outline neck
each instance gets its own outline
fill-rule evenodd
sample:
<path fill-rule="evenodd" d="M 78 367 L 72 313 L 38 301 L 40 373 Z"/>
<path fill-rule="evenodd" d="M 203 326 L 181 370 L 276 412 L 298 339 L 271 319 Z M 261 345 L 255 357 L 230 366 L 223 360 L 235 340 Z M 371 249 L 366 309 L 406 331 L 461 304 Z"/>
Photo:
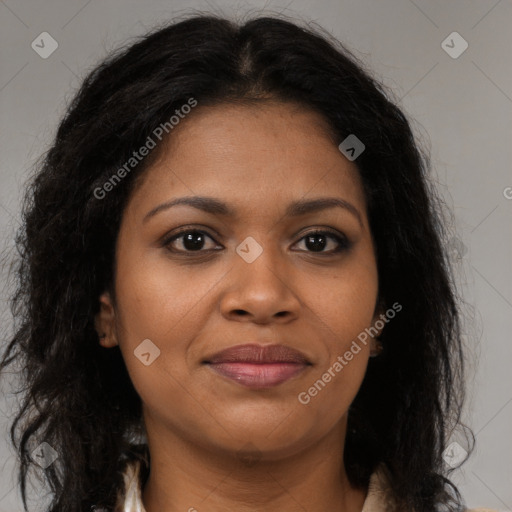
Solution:
<path fill-rule="evenodd" d="M 285 512 L 323 512 L 327 510 L 337 510 L 345 512 L 361 512 L 366 495 L 366 489 L 353 488 L 348 480 L 343 463 L 343 447 L 345 435 L 346 420 L 338 425 L 321 440 L 287 456 L 271 458 L 261 453 L 256 457 L 241 457 L 240 452 L 228 454 L 206 449 L 189 441 L 182 436 L 166 431 L 160 433 L 153 428 L 148 429 L 148 441 L 151 458 L 151 470 L 141 495 L 146 512 L 219 512 L 227 510 L 237 510 L 243 512 L 262 512 L 270 510 L 279 510 Z"/>

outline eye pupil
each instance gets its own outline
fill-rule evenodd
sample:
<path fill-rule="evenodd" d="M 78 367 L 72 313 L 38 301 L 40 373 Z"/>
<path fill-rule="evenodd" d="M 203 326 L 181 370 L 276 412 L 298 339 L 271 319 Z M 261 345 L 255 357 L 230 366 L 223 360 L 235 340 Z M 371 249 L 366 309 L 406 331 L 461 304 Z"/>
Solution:
<path fill-rule="evenodd" d="M 199 232 L 187 233 L 189 234 L 184 235 L 183 242 L 184 247 L 188 250 L 196 250 L 201 249 L 204 243 L 204 235 Z"/>
<path fill-rule="evenodd" d="M 306 251 L 325 255 L 333 255 L 341 252 L 349 248 L 350 244 L 343 238 L 334 234 L 329 231 L 316 231 L 305 235 L 299 240 L 306 245 Z M 166 247 L 173 253 L 179 253 L 183 254 L 195 252 L 203 254 L 209 253 L 203 249 L 206 242 L 206 238 L 213 238 L 200 230 L 189 230 L 187 231 L 182 231 L 181 234 L 175 235 L 163 244 Z M 327 252 L 325 251 L 329 238 L 337 242 L 338 248 Z M 173 243 L 178 243 L 178 239 L 180 241 L 178 247 L 173 247 Z M 183 246 L 180 250 L 179 245 Z"/>
<path fill-rule="evenodd" d="M 321 234 L 315 234 L 307 236 L 306 240 L 306 244 L 307 248 L 311 250 L 320 252 L 325 248 L 326 242 L 326 236 Z M 313 242 L 314 239 L 320 239 L 320 242 Z"/>

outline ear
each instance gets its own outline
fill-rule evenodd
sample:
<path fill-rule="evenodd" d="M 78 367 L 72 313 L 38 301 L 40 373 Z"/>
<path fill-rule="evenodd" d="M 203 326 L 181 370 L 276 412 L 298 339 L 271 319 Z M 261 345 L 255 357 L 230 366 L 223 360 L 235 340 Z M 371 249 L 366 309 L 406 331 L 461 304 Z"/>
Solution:
<path fill-rule="evenodd" d="M 115 313 L 112 299 L 109 292 L 104 292 L 99 296 L 100 308 L 94 319 L 95 327 L 99 337 L 101 346 L 108 348 L 118 345 L 115 333 Z"/>
<path fill-rule="evenodd" d="M 372 321 L 372 326 L 378 330 L 378 334 L 376 334 L 374 338 L 379 338 L 383 331 L 386 323 L 381 316 L 385 316 L 386 305 L 384 299 L 379 299 L 377 303 Z M 381 328 L 379 328 L 375 325 L 378 320 L 382 320 L 378 325 L 383 324 Z"/>

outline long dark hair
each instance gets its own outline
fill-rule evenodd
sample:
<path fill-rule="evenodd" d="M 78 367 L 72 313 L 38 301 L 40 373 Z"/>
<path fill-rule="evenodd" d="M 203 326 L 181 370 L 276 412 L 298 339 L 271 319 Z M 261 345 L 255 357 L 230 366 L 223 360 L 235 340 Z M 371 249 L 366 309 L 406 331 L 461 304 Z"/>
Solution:
<path fill-rule="evenodd" d="M 444 205 L 428 180 L 429 160 L 391 94 L 347 48 L 322 31 L 273 17 L 257 17 L 240 24 L 214 15 L 195 15 L 158 29 L 110 55 L 85 78 L 59 126 L 53 144 L 39 164 L 27 190 L 22 207 L 23 225 L 15 237 L 19 255 L 15 269 L 16 290 L 10 303 L 16 326 L 0 364 L 0 371 L 13 363 L 20 367 L 24 400 L 9 431 L 19 457 L 19 482 L 26 511 L 26 478 L 30 469 L 40 470 L 30 453 L 44 441 L 59 455 L 42 473 L 54 496 L 48 512 L 81 512 L 95 506 L 113 507 L 122 482 L 121 472 L 128 459 L 150 460 L 146 444 L 141 440 L 141 400 L 132 385 L 118 347 L 106 350 L 99 345 L 93 319 L 99 308 L 98 295 L 112 288 L 115 243 L 126 200 L 158 151 L 139 162 L 116 183 L 111 179 L 156 130 L 193 97 L 198 105 L 220 105 L 225 102 L 290 101 L 321 113 L 339 143 L 352 133 L 366 145 L 356 162 L 366 194 L 369 221 L 377 252 L 380 299 L 387 305 L 397 302 L 404 308 L 385 328 L 381 337 L 384 353 L 370 361 L 364 381 L 350 409 L 344 460 L 351 483 L 364 486 L 380 461 L 388 467 L 394 493 L 404 508 L 422 512 L 462 510 L 463 500 L 455 485 L 450 482 L 442 456 L 452 430 L 461 424 L 464 364 L 459 302 L 445 245 Z M 112 185 L 103 197 L 97 192 L 109 179 Z"/>

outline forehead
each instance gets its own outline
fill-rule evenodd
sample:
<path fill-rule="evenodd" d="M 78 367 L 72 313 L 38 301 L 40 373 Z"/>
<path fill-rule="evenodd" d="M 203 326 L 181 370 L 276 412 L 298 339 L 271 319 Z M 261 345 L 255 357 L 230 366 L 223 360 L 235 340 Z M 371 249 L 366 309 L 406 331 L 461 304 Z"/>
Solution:
<path fill-rule="evenodd" d="M 299 148 L 310 149 L 314 146 L 320 150 L 319 143 L 335 145 L 334 134 L 328 122 L 321 114 L 294 102 L 280 102 L 273 100 L 267 100 L 263 102 L 242 104 L 224 103 L 213 106 L 199 106 L 189 115 L 185 117 L 165 141 L 168 150 L 174 150 L 176 154 L 181 150 L 186 151 L 200 139 L 205 144 L 209 152 L 219 150 L 224 154 L 230 149 L 234 149 L 241 156 L 256 150 L 263 155 L 273 151 L 278 151 L 280 155 L 299 149 L 299 157 L 303 152 Z M 255 152 L 252 156 L 261 156 Z"/>
<path fill-rule="evenodd" d="M 291 201 L 307 196 L 336 195 L 356 203 L 364 210 L 365 200 L 357 166 L 343 156 L 336 145 L 327 122 L 320 114 L 292 103 L 265 102 L 261 104 L 222 104 L 214 106 L 198 106 L 176 126 L 164 142 L 158 158 L 145 173 L 133 197 L 132 207 L 148 207 L 151 203 L 168 200 L 181 195 L 205 195 L 221 197 L 227 202 L 244 207 L 261 210 L 276 202 Z"/>

